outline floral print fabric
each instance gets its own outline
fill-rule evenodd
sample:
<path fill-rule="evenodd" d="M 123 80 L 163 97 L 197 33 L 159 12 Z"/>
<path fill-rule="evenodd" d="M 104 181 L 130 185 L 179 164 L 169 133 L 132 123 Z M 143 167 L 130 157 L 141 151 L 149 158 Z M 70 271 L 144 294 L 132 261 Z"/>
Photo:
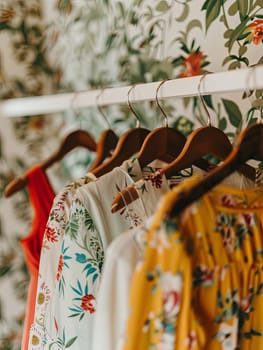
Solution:
<path fill-rule="evenodd" d="M 172 219 L 167 217 L 167 213 L 180 192 L 189 189 L 196 179 L 190 179 L 175 188 L 165 196 L 154 218 L 153 223 L 146 233 L 146 241 L 143 260 L 138 263 L 132 282 L 130 298 L 130 314 L 123 349 L 128 350 L 136 349 L 141 350 L 152 349 L 211 350 L 261 349 L 263 345 L 263 326 L 261 309 L 263 305 L 262 290 L 263 286 L 262 241 L 263 214 L 263 188 L 240 190 L 220 185 L 187 208 L 178 218 Z"/>
<path fill-rule="evenodd" d="M 156 209 L 156 205 L 162 196 L 173 187 L 192 175 L 194 169 L 190 168 L 185 170 L 172 177 L 171 179 L 167 179 L 164 173 L 159 169 L 157 170 L 152 167 L 147 168 L 150 172 L 137 181 L 126 187 L 123 191 L 119 191 L 122 195 L 125 205 L 125 207 L 117 212 L 120 215 L 125 217 L 130 220 L 132 227 L 142 225 L 146 219 L 154 213 Z"/>
<path fill-rule="evenodd" d="M 160 169 L 153 174 L 147 175 L 128 187 L 123 192 L 123 198 L 126 205 L 124 209 L 119 211 L 119 214 L 129 217 L 136 229 L 127 232 L 116 238 L 112 244 L 108 247 L 103 273 L 97 300 L 97 311 L 95 317 L 92 350 L 99 350 L 105 348 L 109 350 L 119 350 L 123 341 L 125 327 L 125 323 L 129 314 L 128 301 L 129 289 L 133 273 L 136 267 L 137 262 L 140 260 L 145 242 L 145 231 L 149 227 L 151 219 L 143 219 L 142 214 L 140 220 L 136 212 L 141 205 L 142 201 L 147 204 L 145 208 L 146 217 L 152 216 L 156 209 L 156 205 L 164 194 L 177 185 L 188 178 L 194 173 L 204 174 L 198 168 L 193 167 L 184 170 L 170 179 L 166 179 L 165 175 Z M 238 187 L 254 187 L 255 184 L 238 173 L 234 173 L 224 181 L 226 184 Z M 105 330 L 101 338 L 101 329 Z M 134 202 L 128 202 L 131 198 Z"/>
<path fill-rule="evenodd" d="M 64 228 L 65 232 L 58 261 L 58 268 L 56 274 L 56 285 L 47 309 L 44 325 L 45 330 L 44 341 L 44 349 L 60 349 L 65 347 L 80 350 L 91 347 L 94 318 L 97 307 L 96 301 L 104 259 L 104 251 L 112 240 L 117 236 L 140 222 L 140 218 L 147 216 L 143 208 L 148 204 L 143 202 L 135 209 L 138 219 L 131 221 L 130 216 L 120 215 L 111 215 L 111 204 L 112 200 L 119 190 L 124 188 L 143 176 L 155 171 L 157 169 L 151 168 L 141 169 L 137 160 L 128 160 L 123 163 L 121 167 L 116 168 L 111 172 L 88 184 L 78 189 L 71 204 L 69 216 Z"/>
<path fill-rule="evenodd" d="M 43 345 L 41 343 L 44 336 L 44 326 L 45 318 L 51 295 L 54 289 L 56 280 L 59 278 L 59 274 L 61 263 L 61 259 L 59 262 L 59 257 L 64 236 L 65 224 L 68 219 L 70 205 L 76 191 L 79 187 L 95 179 L 94 175 L 90 173 L 78 180 L 77 180 L 66 186 L 60 192 L 55 198 L 51 209 L 45 230 L 42 245 L 38 278 L 37 295 L 35 309 L 34 322 L 31 328 L 30 334 L 29 349 L 41 349 Z"/>

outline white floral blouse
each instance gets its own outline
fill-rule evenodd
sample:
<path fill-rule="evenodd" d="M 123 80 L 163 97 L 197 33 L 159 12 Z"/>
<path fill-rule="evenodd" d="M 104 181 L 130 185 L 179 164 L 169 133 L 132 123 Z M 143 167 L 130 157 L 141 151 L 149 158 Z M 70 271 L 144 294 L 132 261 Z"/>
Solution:
<path fill-rule="evenodd" d="M 36 302 L 35 309 L 34 322 L 31 328 L 30 333 L 29 349 L 41 349 L 42 347 L 41 341 L 44 336 L 44 321 L 47 308 L 50 301 L 50 297 L 54 289 L 56 281 L 58 277 L 57 272 L 57 268 L 62 244 L 64 235 L 65 225 L 69 216 L 69 209 L 73 198 L 76 192 L 77 188 L 96 179 L 95 175 L 88 173 L 87 175 L 71 183 L 63 188 L 56 196 L 53 201 L 53 204 L 49 216 L 44 234 L 40 260 Z"/>

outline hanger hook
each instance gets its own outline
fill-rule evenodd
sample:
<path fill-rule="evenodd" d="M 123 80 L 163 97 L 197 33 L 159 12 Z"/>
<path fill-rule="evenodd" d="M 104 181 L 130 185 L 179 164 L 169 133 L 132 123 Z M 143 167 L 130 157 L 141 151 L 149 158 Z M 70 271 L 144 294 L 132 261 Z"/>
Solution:
<path fill-rule="evenodd" d="M 140 126 L 140 119 L 137 113 L 133 107 L 132 106 L 130 100 L 130 94 L 132 90 L 136 87 L 136 84 L 135 84 L 131 86 L 128 92 L 127 97 L 127 103 L 129 108 L 135 117 L 136 119 L 136 128 L 139 128 Z"/>
<path fill-rule="evenodd" d="M 79 123 L 79 126 L 81 130 L 81 121 L 80 114 L 77 110 L 75 104 L 75 102 L 77 98 L 79 93 L 78 92 L 74 92 L 70 103 L 70 109 L 72 110 L 75 117 Z"/>
<path fill-rule="evenodd" d="M 253 93 L 254 92 L 250 90 L 249 85 L 250 79 L 253 78 L 255 83 L 256 83 L 256 77 L 255 70 L 257 66 L 257 64 L 253 65 L 251 65 L 247 75 L 246 84 L 246 88 L 245 92 L 250 99 L 252 107 L 259 110 L 259 114 L 257 118 L 257 123 L 263 123 L 263 99 L 261 98 L 259 98 L 254 101 L 251 100 L 251 97 Z"/>
<path fill-rule="evenodd" d="M 96 97 L 96 106 L 98 110 L 102 116 L 109 128 L 110 129 L 111 129 L 111 125 L 103 110 L 102 106 L 99 103 L 99 99 L 102 95 L 104 91 L 104 88 L 102 88 L 99 93 Z"/>
<path fill-rule="evenodd" d="M 156 92 L 155 99 L 158 106 L 161 111 L 165 121 L 165 127 L 168 127 L 168 117 L 166 113 L 160 104 L 158 94 L 160 89 L 163 84 L 169 80 L 171 79 L 167 79 L 162 81 L 161 82 L 158 86 L 156 90 Z"/>
<path fill-rule="evenodd" d="M 204 98 L 201 93 L 201 84 L 202 82 L 205 78 L 208 73 L 205 73 L 205 74 L 201 76 L 198 86 L 198 96 L 207 115 L 207 126 L 211 126 L 211 116 L 205 102 Z"/>

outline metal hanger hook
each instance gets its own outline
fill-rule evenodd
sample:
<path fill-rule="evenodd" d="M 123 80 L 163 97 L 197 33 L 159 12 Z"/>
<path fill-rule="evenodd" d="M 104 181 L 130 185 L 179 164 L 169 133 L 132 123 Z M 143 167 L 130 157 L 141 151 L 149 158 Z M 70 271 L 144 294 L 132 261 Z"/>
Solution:
<path fill-rule="evenodd" d="M 259 111 L 259 114 L 257 118 L 257 123 L 263 123 L 263 98 L 259 98 L 254 101 L 252 101 L 251 97 L 253 93 L 254 92 L 250 90 L 249 85 L 250 79 L 251 81 L 252 77 L 256 86 L 256 77 L 255 70 L 258 65 L 256 63 L 255 65 L 251 65 L 247 75 L 246 84 L 246 88 L 245 93 L 250 97 L 250 101 L 252 106 L 253 107 Z"/>
<path fill-rule="evenodd" d="M 201 84 L 205 78 L 208 73 L 205 73 L 205 74 L 201 76 L 198 86 L 198 96 L 207 115 L 207 126 L 211 126 L 211 116 L 205 102 L 204 98 L 201 93 Z"/>
<path fill-rule="evenodd" d="M 168 117 L 166 113 L 161 105 L 159 101 L 159 97 L 158 94 L 160 89 L 163 84 L 169 80 L 171 79 L 167 79 L 162 81 L 161 82 L 158 86 L 156 90 L 155 100 L 156 100 L 157 105 L 161 112 L 164 118 L 165 126 L 166 127 L 168 127 Z"/>
<path fill-rule="evenodd" d="M 130 94 L 132 90 L 136 87 L 136 84 L 135 84 L 131 86 L 127 94 L 127 103 L 129 108 L 135 117 L 136 121 L 136 128 L 139 128 L 140 126 L 140 119 L 137 113 L 133 107 L 132 106 L 130 100 Z"/>
<path fill-rule="evenodd" d="M 76 109 L 75 102 L 79 94 L 79 92 L 74 92 L 72 98 L 71 102 L 70 103 L 70 109 L 72 110 L 75 117 L 79 123 L 79 126 L 81 130 L 81 123 L 80 114 L 78 110 Z"/>
<path fill-rule="evenodd" d="M 99 99 L 102 95 L 104 91 L 104 89 L 101 89 L 99 93 L 96 97 L 96 106 L 98 110 L 102 116 L 108 126 L 109 130 L 110 129 L 112 128 L 110 123 L 104 112 L 102 107 L 99 103 Z"/>

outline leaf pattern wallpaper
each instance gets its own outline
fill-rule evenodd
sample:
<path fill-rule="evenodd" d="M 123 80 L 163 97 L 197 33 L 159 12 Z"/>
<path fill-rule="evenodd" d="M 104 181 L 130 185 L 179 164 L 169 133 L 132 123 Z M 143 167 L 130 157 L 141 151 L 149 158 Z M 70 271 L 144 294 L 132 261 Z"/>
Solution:
<path fill-rule="evenodd" d="M 263 29 L 263 0 L 126 0 L 98 0 L 94 1 L 78 0 L 1 0 L 0 5 L 0 99 L 53 93 L 63 91 L 76 91 L 85 89 L 148 82 L 241 68 L 263 63 L 262 51 Z M 0 119 L 0 284 L 0 350 L 19 349 L 20 345 L 28 276 L 18 240 L 27 234 L 30 227 L 31 217 L 26 189 L 8 199 L 3 198 L 3 191 L 9 181 L 49 154 L 56 146 L 61 133 L 76 127 L 88 128 L 97 137 L 106 124 L 96 108 L 76 112 L 73 108 L 62 116 L 35 116 L 22 118 Z M 211 114 L 213 125 L 218 126 L 227 133 L 232 142 L 241 129 L 255 120 L 259 114 L 257 106 L 262 104 L 262 91 L 246 91 L 222 96 L 206 96 L 205 100 Z M 187 135 L 197 126 L 206 124 L 207 117 L 197 97 L 161 101 L 169 118 L 169 123 Z M 90 160 L 85 156 L 66 158 L 63 164 L 63 177 L 59 168 L 50 175 L 59 189 L 62 185 L 59 179 L 69 180 L 69 176 L 83 175 Z M 127 105 L 105 108 L 105 112 L 114 129 L 120 133 L 135 123 Z M 140 116 L 142 124 L 152 128 L 163 123 L 160 112 L 154 103 L 141 103 L 134 106 Z M 103 100 L 103 91 L 99 99 Z"/>
<path fill-rule="evenodd" d="M 29 233 L 32 213 L 29 204 L 26 190 L 21 191 L 9 199 L 3 197 L 4 188 L 13 177 L 21 175 L 34 164 L 45 157 L 55 146 L 59 127 L 63 121 L 58 119 L 54 120 L 47 116 L 36 116 L 10 119 L 0 118 L 0 246 L 0 349 L 20 349 L 21 339 L 21 332 L 25 309 L 26 293 L 29 279 L 19 241 Z M 57 88 L 57 77 L 47 60 L 43 46 L 43 33 L 45 29 L 39 2 L 35 0 L 9 0 L 0 2 L 0 99 L 37 95 L 55 92 Z"/>
<path fill-rule="evenodd" d="M 263 63 L 262 52 L 263 4 L 262 0 L 219 1 L 215 0 L 200 1 L 188 0 L 157 0 L 111 1 L 102 0 L 94 2 L 78 1 L 57 1 L 56 6 L 57 16 L 48 32 L 50 48 L 56 63 L 62 70 L 62 80 L 65 85 L 75 89 L 82 89 L 88 86 L 95 87 L 111 86 L 128 83 L 149 82 L 178 77 L 184 77 L 232 69 L 236 69 Z M 250 102 L 262 98 L 260 90 L 246 99 L 240 93 L 237 100 L 227 96 L 223 98 L 207 97 L 206 101 L 215 119 L 214 123 L 224 129 L 228 129 L 229 135 L 232 139 L 247 122 L 252 121 L 255 115 Z M 201 109 L 198 97 L 181 101 L 169 101 L 167 108 L 172 123 L 186 132 L 191 130 L 191 122 L 198 125 L 206 123 L 206 117 Z M 136 106 L 141 113 L 142 122 L 146 124 L 152 121 L 152 127 L 161 122 L 160 113 L 154 104 L 144 106 L 141 104 Z M 114 108 L 113 122 L 120 122 L 128 112 L 127 106 L 122 106 L 120 117 Z M 240 110 L 239 99 L 245 107 Z M 79 39 L 73 42 L 74 37 Z"/>

